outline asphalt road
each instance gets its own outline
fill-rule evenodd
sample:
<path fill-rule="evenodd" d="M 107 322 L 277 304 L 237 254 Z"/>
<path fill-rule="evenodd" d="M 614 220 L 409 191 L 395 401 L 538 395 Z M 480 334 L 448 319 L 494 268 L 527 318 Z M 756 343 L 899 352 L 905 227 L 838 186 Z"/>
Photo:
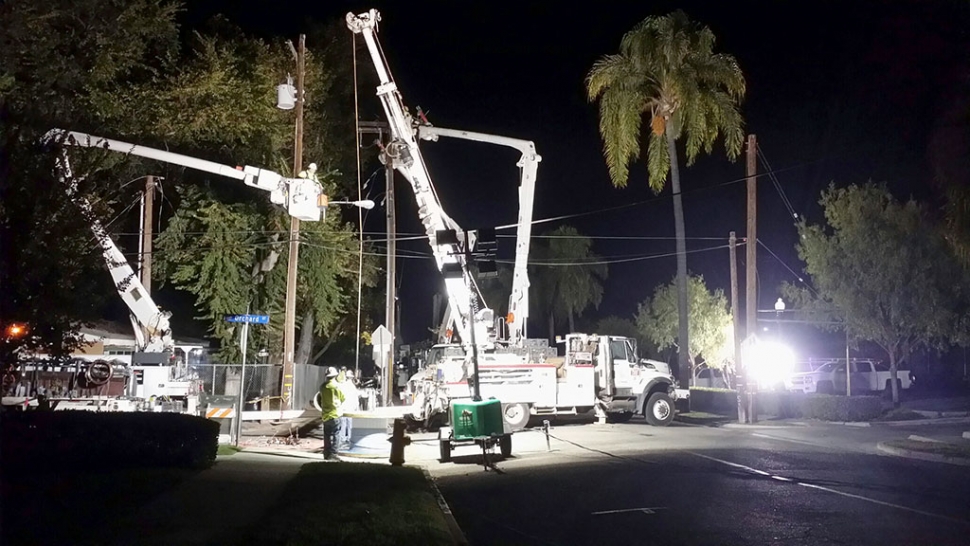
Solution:
<path fill-rule="evenodd" d="M 637 421 L 621 425 L 592 425 L 553 427 L 549 451 L 540 432 L 521 432 L 514 437 L 514 458 L 497 463 L 498 471 L 485 471 L 473 446 L 457 451 L 455 464 L 432 464 L 430 470 L 472 545 L 498 544 L 563 545 L 695 544 L 700 545 L 789 544 L 970 545 L 970 468 L 887 456 L 875 450 L 876 441 L 931 432 L 929 427 L 875 427 L 868 429 L 839 426 L 789 427 L 746 429 L 674 426 L 658 429 Z"/>

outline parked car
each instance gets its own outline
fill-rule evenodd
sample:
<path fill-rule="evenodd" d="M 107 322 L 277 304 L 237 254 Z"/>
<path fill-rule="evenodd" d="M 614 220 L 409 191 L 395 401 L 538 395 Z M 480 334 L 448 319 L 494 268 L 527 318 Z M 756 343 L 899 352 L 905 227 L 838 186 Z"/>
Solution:
<path fill-rule="evenodd" d="M 834 360 L 821 365 L 813 371 L 793 374 L 786 382 L 786 389 L 790 391 L 809 393 L 838 394 L 846 392 L 846 384 L 845 361 Z M 891 390 L 891 374 L 889 365 L 877 360 L 861 359 L 851 361 L 851 392 L 876 392 Z M 911 374 L 906 370 L 899 370 L 897 376 L 897 384 L 900 389 L 909 389 L 912 384 Z"/>
<path fill-rule="evenodd" d="M 722 371 L 718 369 L 707 368 L 703 368 L 695 375 L 693 386 L 697 387 L 714 388 L 720 388 L 725 389 L 730 388 L 728 383 L 724 376 Z"/>

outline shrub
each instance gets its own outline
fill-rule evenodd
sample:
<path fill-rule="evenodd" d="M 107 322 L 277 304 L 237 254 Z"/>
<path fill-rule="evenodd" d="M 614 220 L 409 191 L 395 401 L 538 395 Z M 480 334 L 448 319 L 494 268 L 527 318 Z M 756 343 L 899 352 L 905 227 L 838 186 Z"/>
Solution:
<path fill-rule="evenodd" d="M 882 413 L 882 399 L 877 396 L 855 396 L 851 397 L 831 395 L 821 395 L 817 394 L 794 398 L 793 400 L 800 398 L 802 416 L 806 418 L 833 421 L 868 421 L 879 417 Z"/>
<path fill-rule="evenodd" d="M 737 413 L 737 391 L 729 389 L 694 387 L 690 387 L 690 408 L 692 412 L 703 412 L 726 415 L 732 415 Z"/>
<path fill-rule="evenodd" d="M 81 471 L 125 467 L 166 467 L 199 468 L 209 466 L 215 459 L 218 446 L 218 423 L 200 417 L 169 413 L 66 411 L 5 412 L 0 437 L 4 459 L 4 468 L 55 464 Z"/>

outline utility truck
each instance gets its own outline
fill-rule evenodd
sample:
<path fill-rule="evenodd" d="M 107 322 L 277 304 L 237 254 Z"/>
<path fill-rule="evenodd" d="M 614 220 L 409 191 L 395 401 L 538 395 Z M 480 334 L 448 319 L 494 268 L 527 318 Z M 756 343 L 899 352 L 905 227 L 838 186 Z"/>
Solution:
<path fill-rule="evenodd" d="M 381 18 L 376 9 L 360 14 L 347 13 L 346 22 L 351 31 L 362 36 L 379 78 L 378 92 L 392 136 L 380 158 L 406 177 L 415 195 L 419 214 L 440 272 L 444 275 L 448 304 L 438 335 L 439 344 L 430 349 L 425 368 L 412 377 L 407 390 L 412 403 L 411 420 L 428 427 L 448 420 L 452 401 L 473 396 L 476 381 L 482 398 L 500 399 L 505 426 L 512 431 L 523 429 L 532 414 L 573 414 L 592 411 L 604 418 L 609 414 L 623 420 L 636 412 L 647 413 L 652 423 L 666 425 L 673 417 L 672 397 L 677 395 L 672 377 L 638 361 L 633 341 L 619 336 L 575 334 L 567 336 L 566 356 L 557 360 L 557 349 L 527 337 L 529 279 L 527 272 L 537 165 L 541 159 L 532 142 L 504 137 L 433 127 L 419 109 L 414 117 L 404 103 L 375 34 Z M 443 209 L 418 144 L 419 140 L 434 141 L 441 137 L 459 138 L 515 148 L 521 152 L 518 219 L 512 292 L 507 317 L 497 317 L 482 299 L 469 272 L 466 245 L 475 245 L 477 233 L 465 233 Z M 449 229 L 459 235 L 449 241 L 438 237 Z M 585 352 L 571 347 L 588 346 Z M 442 437 L 447 438 L 447 426 Z"/>
<path fill-rule="evenodd" d="M 45 142 L 62 146 L 57 163 L 57 177 L 91 223 L 91 228 L 103 252 L 104 259 L 117 291 L 129 310 L 137 345 L 128 363 L 104 360 L 87 363 L 76 361 L 70 365 L 32 363 L 25 366 L 22 377 L 35 379 L 30 389 L 11 386 L 12 394 L 23 394 L 23 401 L 5 397 L 4 404 L 23 403 L 28 406 L 33 395 L 37 394 L 39 373 L 55 374 L 48 383 L 63 386 L 63 396 L 48 397 L 56 409 L 108 409 L 120 411 L 157 410 L 197 413 L 202 382 L 185 362 L 175 358 L 170 322 L 171 313 L 159 308 L 101 223 L 93 216 L 90 202 L 77 191 L 78 185 L 66 147 L 92 147 L 156 160 L 239 180 L 249 186 L 270 192 L 271 203 L 285 205 L 290 215 L 305 221 L 319 221 L 326 202 L 319 183 L 311 178 L 286 178 L 275 172 L 254 167 L 234 167 L 153 148 L 78 132 L 53 129 L 44 136 Z"/>

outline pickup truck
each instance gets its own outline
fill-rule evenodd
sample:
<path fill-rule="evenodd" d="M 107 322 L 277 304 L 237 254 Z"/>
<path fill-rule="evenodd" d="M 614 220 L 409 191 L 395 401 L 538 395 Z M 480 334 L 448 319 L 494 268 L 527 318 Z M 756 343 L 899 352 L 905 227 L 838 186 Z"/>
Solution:
<path fill-rule="evenodd" d="M 846 393 L 846 382 L 845 363 L 844 359 L 830 361 L 820 366 L 813 371 L 794 374 L 785 382 L 786 389 L 790 391 L 809 393 L 836 394 Z M 851 361 L 851 392 L 880 392 L 891 388 L 891 374 L 889 365 L 876 360 L 861 359 Z M 913 385 L 910 371 L 901 369 L 896 373 L 899 389 L 908 389 Z"/>

